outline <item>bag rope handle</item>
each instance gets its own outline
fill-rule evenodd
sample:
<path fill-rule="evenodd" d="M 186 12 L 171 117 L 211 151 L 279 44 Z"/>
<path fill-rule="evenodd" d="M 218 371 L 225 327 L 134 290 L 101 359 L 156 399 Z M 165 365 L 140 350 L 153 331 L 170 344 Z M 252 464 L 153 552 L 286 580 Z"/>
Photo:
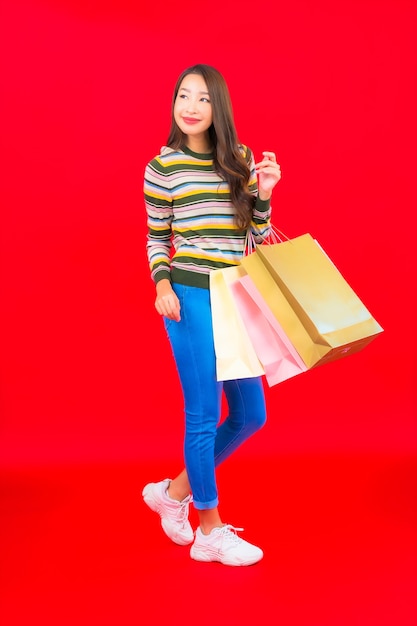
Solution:
<path fill-rule="evenodd" d="M 251 228 L 248 228 L 246 235 L 245 242 L 245 253 L 249 254 L 253 253 L 256 249 L 257 245 L 270 245 L 278 243 L 283 243 L 283 241 L 291 241 L 289 237 L 282 231 L 272 224 L 271 223 L 268 235 L 264 236 L 260 233 L 256 233 L 257 236 L 262 240 L 260 244 L 256 242 L 254 233 L 253 233 Z"/>

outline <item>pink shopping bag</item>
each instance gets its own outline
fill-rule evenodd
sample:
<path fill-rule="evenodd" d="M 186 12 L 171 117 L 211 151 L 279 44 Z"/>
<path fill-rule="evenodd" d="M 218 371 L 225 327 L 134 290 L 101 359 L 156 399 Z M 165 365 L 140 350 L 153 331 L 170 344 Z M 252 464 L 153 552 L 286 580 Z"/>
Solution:
<path fill-rule="evenodd" d="M 267 382 L 270 387 L 282 382 L 292 377 L 304 372 L 308 369 L 288 338 L 283 329 L 273 314 L 249 275 L 244 275 L 230 283 L 231 291 L 243 322 L 256 354 L 264 369 Z"/>

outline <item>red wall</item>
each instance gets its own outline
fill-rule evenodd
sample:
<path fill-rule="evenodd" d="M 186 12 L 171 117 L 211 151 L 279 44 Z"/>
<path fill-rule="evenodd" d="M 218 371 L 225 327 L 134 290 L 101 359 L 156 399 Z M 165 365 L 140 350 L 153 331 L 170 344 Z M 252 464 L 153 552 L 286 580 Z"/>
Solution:
<path fill-rule="evenodd" d="M 270 418 L 267 427 L 248 444 L 245 453 L 279 454 L 288 451 L 408 451 L 417 449 L 416 406 L 416 173 L 417 169 L 416 2 L 401 0 L 299 0 L 181 5 L 164 0 L 154 3 L 81 1 L 17 0 L 1 5 L 2 234 L 1 249 L 1 386 L 0 459 L 4 464 L 68 460 L 139 459 L 179 453 L 182 435 L 182 399 L 162 324 L 153 307 L 154 292 L 145 257 L 146 222 L 142 194 L 144 164 L 157 153 L 167 136 L 172 88 L 181 69 L 200 61 L 218 66 L 230 84 L 239 136 L 259 157 L 262 150 L 275 150 L 284 174 L 273 198 L 274 224 L 291 237 L 308 231 L 317 238 L 385 331 L 360 353 L 307 373 L 266 391 Z"/>

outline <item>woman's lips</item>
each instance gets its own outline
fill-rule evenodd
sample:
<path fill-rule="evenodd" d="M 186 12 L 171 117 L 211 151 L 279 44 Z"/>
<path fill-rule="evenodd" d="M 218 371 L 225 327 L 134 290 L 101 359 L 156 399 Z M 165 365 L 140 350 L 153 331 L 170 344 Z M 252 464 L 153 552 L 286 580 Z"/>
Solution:
<path fill-rule="evenodd" d="M 183 121 L 187 124 L 195 124 L 199 122 L 201 120 L 193 118 L 189 118 L 183 117 Z"/>

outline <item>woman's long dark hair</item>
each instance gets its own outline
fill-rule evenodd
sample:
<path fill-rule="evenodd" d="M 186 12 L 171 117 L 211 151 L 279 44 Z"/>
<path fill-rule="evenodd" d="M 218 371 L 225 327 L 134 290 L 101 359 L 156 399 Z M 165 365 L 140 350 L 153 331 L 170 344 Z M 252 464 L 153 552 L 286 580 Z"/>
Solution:
<path fill-rule="evenodd" d="M 225 79 L 218 70 L 208 65 L 198 64 L 184 70 L 177 80 L 173 95 L 171 115 L 171 127 L 166 146 L 179 150 L 184 144 L 185 136 L 176 123 L 174 117 L 174 107 L 180 85 L 185 77 L 190 74 L 197 74 L 203 77 L 206 83 L 212 107 L 213 122 L 208 131 L 213 149 L 213 159 L 215 170 L 229 185 L 232 203 L 236 210 L 236 222 L 238 227 L 244 229 L 250 225 L 256 197 L 249 191 L 250 168 L 240 149 L 234 121 L 231 99 Z"/>

